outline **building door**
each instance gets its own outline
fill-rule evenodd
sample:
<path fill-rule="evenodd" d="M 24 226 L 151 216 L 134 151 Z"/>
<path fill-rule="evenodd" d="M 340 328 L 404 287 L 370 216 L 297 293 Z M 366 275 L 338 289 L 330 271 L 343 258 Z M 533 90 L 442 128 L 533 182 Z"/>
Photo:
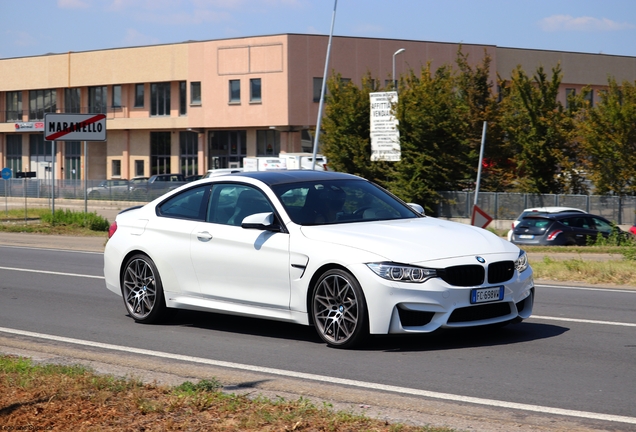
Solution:
<path fill-rule="evenodd" d="M 242 167 L 242 162 L 247 153 L 246 134 L 246 130 L 237 130 L 235 131 L 210 131 L 208 134 L 208 169 L 212 169 L 236 167 Z"/>
<path fill-rule="evenodd" d="M 171 150 L 171 136 L 170 132 L 151 132 L 150 139 L 151 137 L 151 166 L 150 175 L 163 174 L 170 174 L 171 172 L 170 162 Z"/>

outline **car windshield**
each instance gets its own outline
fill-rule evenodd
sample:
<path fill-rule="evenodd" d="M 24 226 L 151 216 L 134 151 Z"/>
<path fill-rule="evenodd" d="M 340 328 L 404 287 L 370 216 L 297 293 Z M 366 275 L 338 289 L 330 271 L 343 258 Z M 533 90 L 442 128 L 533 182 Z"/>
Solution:
<path fill-rule="evenodd" d="M 419 217 L 416 212 L 390 194 L 373 184 L 363 180 L 331 180 L 277 185 L 272 188 L 282 203 L 293 222 L 302 225 L 316 225 L 411 218 Z"/>

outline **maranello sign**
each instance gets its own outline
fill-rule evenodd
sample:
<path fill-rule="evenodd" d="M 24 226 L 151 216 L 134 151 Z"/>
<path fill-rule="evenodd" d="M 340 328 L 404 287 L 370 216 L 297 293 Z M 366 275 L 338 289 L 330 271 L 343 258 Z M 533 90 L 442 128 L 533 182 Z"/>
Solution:
<path fill-rule="evenodd" d="M 106 141 L 106 116 L 103 114 L 45 114 L 44 123 L 44 132 L 46 141 L 54 141 L 58 140 L 65 141 Z"/>

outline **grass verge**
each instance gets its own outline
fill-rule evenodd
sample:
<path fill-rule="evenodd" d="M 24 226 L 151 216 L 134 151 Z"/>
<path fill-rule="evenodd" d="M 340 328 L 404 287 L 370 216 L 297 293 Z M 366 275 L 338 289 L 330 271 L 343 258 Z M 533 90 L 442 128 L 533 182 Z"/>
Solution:
<path fill-rule="evenodd" d="M 87 213 L 68 210 L 56 210 L 54 216 L 48 208 L 29 208 L 25 214 L 24 210 L 14 209 L 0 213 L 0 232 L 23 232 L 49 234 L 64 235 L 95 236 L 101 236 L 108 231 L 109 224 L 108 220 L 99 215 L 95 212 Z"/>
<path fill-rule="evenodd" d="M 566 282 L 570 281 L 587 283 L 592 284 L 611 284 L 629 286 L 636 286 L 636 267 L 634 261 L 625 259 L 621 260 L 594 261 L 584 260 L 580 258 L 560 260 L 546 255 L 541 260 L 530 262 L 536 279 L 542 279 Z"/>
<path fill-rule="evenodd" d="M 204 380 L 197 383 L 186 382 L 176 387 L 145 384 L 135 379 L 114 377 L 110 375 L 99 375 L 84 366 L 36 365 L 28 358 L 12 356 L 0 356 L 0 424 L 9 430 L 22 430 L 30 426 L 32 430 L 67 430 L 82 431 L 125 430 L 153 430 L 170 431 L 174 430 L 239 431 L 330 431 L 453 432 L 449 428 L 416 427 L 399 424 L 392 424 L 343 411 L 335 411 L 328 404 L 318 407 L 306 399 L 290 400 L 281 399 L 271 400 L 262 397 L 250 398 L 246 396 L 222 393 L 221 384 L 215 380 Z"/>

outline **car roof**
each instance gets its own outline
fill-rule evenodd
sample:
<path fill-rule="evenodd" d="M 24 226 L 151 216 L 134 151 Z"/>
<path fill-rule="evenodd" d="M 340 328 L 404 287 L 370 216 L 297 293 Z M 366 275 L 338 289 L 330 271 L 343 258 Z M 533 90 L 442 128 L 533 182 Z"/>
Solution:
<path fill-rule="evenodd" d="M 588 213 L 583 210 L 575 208 L 568 207 L 554 206 L 549 206 L 545 207 L 535 207 L 524 209 L 523 212 L 533 212 L 554 213 L 567 212 Z"/>
<path fill-rule="evenodd" d="M 270 171 L 259 171 L 231 174 L 232 176 L 253 178 L 271 186 L 282 184 L 302 182 L 337 180 L 356 180 L 367 181 L 359 177 L 354 175 L 343 173 L 326 171 L 306 170 L 274 170 Z"/>
<path fill-rule="evenodd" d="M 546 219 L 557 220 L 566 219 L 572 217 L 594 217 L 602 219 L 607 220 L 607 219 L 601 216 L 582 212 L 578 211 L 571 211 L 567 212 L 551 213 L 546 213 L 538 212 L 534 214 L 529 214 L 522 219 Z"/>

